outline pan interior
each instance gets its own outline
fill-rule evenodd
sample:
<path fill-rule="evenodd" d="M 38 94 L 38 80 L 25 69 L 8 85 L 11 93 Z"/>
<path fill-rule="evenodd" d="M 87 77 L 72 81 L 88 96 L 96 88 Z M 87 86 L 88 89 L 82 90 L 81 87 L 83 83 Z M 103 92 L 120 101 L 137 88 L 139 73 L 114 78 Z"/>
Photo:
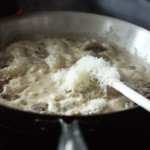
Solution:
<path fill-rule="evenodd" d="M 62 38 L 68 39 L 73 41 L 86 39 L 87 40 L 95 40 L 102 45 L 105 46 L 101 48 L 109 48 L 113 50 L 114 54 L 118 54 L 117 55 L 116 61 L 120 62 L 120 55 L 124 55 L 126 59 L 124 59 L 124 64 L 118 63 L 124 66 L 133 73 L 135 68 L 137 69 L 136 71 L 140 73 L 140 78 L 134 76 L 128 83 L 133 89 L 136 86 L 141 86 L 140 90 L 142 94 L 150 94 L 146 93 L 148 89 L 149 81 L 150 80 L 148 75 L 150 70 L 149 63 L 150 57 L 148 53 L 148 47 L 145 46 L 149 44 L 147 44 L 150 40 L 150 36 L 149 32 L 141 28 L 125 22 L 111 18 L 103 16 L 90 14 L 69 12 L 59 13 L 61 12 L 49 13 L 44 13 L 36 14 L 29 16 L 25 16 L 22 18 L 18 18 L 10 19 L 2 21 L 0 30 L 1 36 L 0 40 L 1 42 L 0 46 L 2 51 L 6 49 L 4 47 L 16 41 L 25 40 L 29 40 L 36 41 L 39 39 L 43 39 Z M 110 56 L 114 58 L 113 54 L 109 54 L 106 59 L 110 59 Z M 138 85 L 135 84 L 137 79 L 138 78 Z M 142 35 L 145 40 L 140 39 Z M 143 88 L 146 88 L 146 91 L 142 91 Z M 126 62 L 131 63 L 126 66 Z M 122 80 L 126 82 L 126 77 Z M 7 30 L 8 28 L 8 32 L 2 32 Z M 141 79 L 141 75 L 142 77 L 144 80 Z M 132 29 L 132 34 L 130 32 Z M 44 113 L 43 111 L 39 113 Z M 57 18 L 55 22 L 55 18 Z M 24 25 L 28 24 L 28 26 Z"/>

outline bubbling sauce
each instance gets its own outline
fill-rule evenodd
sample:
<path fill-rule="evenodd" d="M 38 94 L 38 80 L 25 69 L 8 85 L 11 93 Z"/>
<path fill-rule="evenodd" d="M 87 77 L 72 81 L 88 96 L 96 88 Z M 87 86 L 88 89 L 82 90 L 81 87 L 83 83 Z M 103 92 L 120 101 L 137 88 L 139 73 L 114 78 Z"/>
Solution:
<path fill-rule="evenodd" d="M 143 66 L 129 61 L 126 55 L 112 48 L 106 44 L 94 39 L 86 39 L 72 40 L 65 38 L 48 38 L 46 39 L 41 39 L 34 41 L 19 41 L 11 44 L 2 52 L 0 52 L 0 104 L 26 111 L 31 111 L 36 113 L 47 114 L 70 115 L 88 115 L 112 112 L 114 111 L 118 111 L 134 107 L 136 105 L 113 88 L 107 86 L 107 93 L 105 93 L 103 89 L 101 89 L 97 81 L 95 79 L 94 84 L 89 84 L 85 73 L 79 75 L 81 78 L 81 83 L 87 84 L 86 89 L 82 90 L 81 84 L 76 84 L 76 90 L 65 89 L 61 84 L 62 80 L 59 83 L 55 82 L 54 78 L 59 80 L 62 74 L 64 73 L 80 59 L 85 56 L 91 56 L 104 59 L 117 68 L 121 76 L 121 80 L 129 86 L 143 95 L 149 97 L 150 83 L 145 81 L 143 73 L 145 69 Z M 72 73 L 72 79 L 76 78 Z"/>

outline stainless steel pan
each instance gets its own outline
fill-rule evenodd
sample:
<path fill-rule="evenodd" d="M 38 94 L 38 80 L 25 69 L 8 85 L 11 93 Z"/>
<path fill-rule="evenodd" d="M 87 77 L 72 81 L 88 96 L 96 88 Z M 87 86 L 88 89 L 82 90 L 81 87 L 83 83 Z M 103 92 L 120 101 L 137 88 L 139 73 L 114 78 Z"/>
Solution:
<path fill-rule="evenodd" d="M 144 64 L 146 68 L 150 70 L 150 32 L 142 28 L 126 22 L 112 18 L 104 16 L 94 14 L 74 12 L 44 12 L 40 13 L 37 13 L 30 15 L 6 18 L 0 21 L 0 47 L 1 49 L 7 45 L 7 44 L 16 40 L 27 39 L 32 39 L 39 38 L 45 36 L 63 36 L 64 34 L 67 36 L 73 36 L 77 38 L 80 36 L 86 36 L 91 37 L 98 38 L 112 45 L 117 47 L 121 51 L 125 51 L 129 52 L 132 57 L 140 60 Z M 27 131 L 37 133 L 39 132 L 39 129 L 44 130 L 50 126 L 50 130 L 54 130 L 58 129 L 58 123 L 57 122 L 61 122 L 64 134 L 63 139 L 68 137 L 73 139 L 73 142 L 77 142 L 76 145 L 81 144 L 84 146 L 84 141 L 82 144 L 78 137 L 79 133 L 77 129 L 77 125 L 76 121 L 70 125 L 62 122 L 65 120 L 65 122 L 70 122 L 73 120 L 78 120 L 85 125 L 90 121 L 93 122 L 94 120 L 103 121 L 107 123 L 111 120 L 115 121 L 127 118 L 130 114 L 130 118 L 135 117 L 136 113 L 140 113 L 144 111 L 142 108 L 138 107 L 123 111 L 107 114 L 98 115 L 94 116 L 74 116 L 66 117 L 68 116 L 45 115 L 36 114 L 29 112 L 25 112 L 4 106 L 0 106 L 0 121 L 4 126 L 25 132 Z M 72 131 L 76 131 L 73 134 Z M 60 120 L 60 118 L 64 120 Z"/>

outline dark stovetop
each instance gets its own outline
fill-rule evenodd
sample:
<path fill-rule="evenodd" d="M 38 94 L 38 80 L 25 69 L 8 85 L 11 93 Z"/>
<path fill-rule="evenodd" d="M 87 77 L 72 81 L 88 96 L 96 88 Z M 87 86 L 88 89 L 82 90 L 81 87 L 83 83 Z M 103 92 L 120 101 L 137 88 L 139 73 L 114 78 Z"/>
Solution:
<path fill-rule="evenodd" d="M 106 131 L 106 135 L 108 136 L 104 136 L 100 131 L 96 134 L 92 134 L 88 136 L 85 136 L 85 139 L 87 143 L 89 150 L 98 150 L 103 149 L 107 150 L 114 149 L 118 150 L 123 149 L 134 149 L 149 150 L 150 144 L 150 140 L 149 142 L 150 137 L 149 135 L 145 130 L 149 130 L 149 128 L 147 128 L 144 130 L 140 128 L 141 127 L 135 127 L 130 129 L 129 130 L 128 128 L 129 132 L 124 128 L 112 129 L 115 130 L 120 133 L 118 133 L 115 135 L 111 135 L 112 131 L 109 131 L 110 132 L 109 134 L 107 133 L 108 131 Z M 48 136 L 44 137 L 43 136 L 41 141 L 41 137 L 23 136 L 21 136 L 17 134 L 12 133 L 8 133 L 8 131 L 5 131 L 5 135 L 2 135 L 1 133 L 4 131 L 0 132 L 1 136 L 0 139 L 1 150 L 9 150 L 11 145 L 11 149 L 16 150 L 31 150 L 29 149 L 36 150 L 47 149 L 51 150 L 55 150 L 57 149 L 58 137 L 53 137 L 53 138 Z M 125 131 L 127 132 L 126 134 L 121 134 Z M 135 129 L 137 134 L 135 134 L 134 135 Z"/>
<path fill-rule="evenodd" d="M 98 150 L 103 149 L 108 150 L 113 149 L 117 150 L 124 149 L 134 149 L 149 150 L 150 144 L 150 124 L 149 113 L 145 111 L 141 111 L 140 118 L 138 115 L 136 116 L 138 119 L 132 121 L 131 119 L 125 121 L 125 122 L 113 124 L 107 124 L 103 126 L 99 124 L 97 124 L 97 126 L 93 128 L 92 126 L 87 130 L 84 129 L 84 126 L 80 128 L 82 132 L 89 149 L 90 150 Z M 44 134 L 31 135 L 28 133 L 21 133 L 9 130 L 2 127 L 0 127 L 0 144 L 1 150 L 5 150 L 10 149 L 10 145 L 13 150 L 38 150 L 45 149 L 56 150 L 59 138 L 60 132 L 58 132 L 50 134 L 42 133 Z"/>
<path fill-rule="evenodd" d="M 149 150 L 150 144 L 150 140 L 149 142 L 150 136 L 149 127 L 143 129 L 143 127 L 138 127 L 136 126 L 131 128 L 127 127 L 121 127 L 115 128 L 110 130 L 105 133 L 100 130 L 96 133 L 93 133 L 85 136 L 85 133 L 84 135 L 86 142 L 89 148 L 89 150 L 96 150 L 103 149 L 107 150 L 112 149 L 116 149 L 118 150 L 123 148 L 130 149 L 134 149 Z M 29 149 L 35 150 L 48 149 L 52 150 L 56 150 L 57 149 L 58 137 L 54 136 L 53 137 L 49 136 L 42 137 L 38 136 L 34 136 L 22 135 L 15 133 L 9 132 L 5 130 L 1 130 L 3 131 L 0 131 L 0 144 L 1 150 L 5 150 L 10 149 L 10 145 L 13 150 L 31 150 Z M 113 133 L 116 132 L 116 134 Z"/>

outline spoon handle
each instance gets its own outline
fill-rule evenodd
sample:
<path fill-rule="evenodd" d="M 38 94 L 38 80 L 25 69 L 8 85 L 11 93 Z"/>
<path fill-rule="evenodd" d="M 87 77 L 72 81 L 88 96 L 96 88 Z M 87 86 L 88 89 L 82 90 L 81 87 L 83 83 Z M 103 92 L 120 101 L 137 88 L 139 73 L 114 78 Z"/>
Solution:
<path fill-rule="evenodd" d="M 112 84 L 111 86 L 115 89 L 120 92 L 128 98 L 140 106 L 146 110 L 150 112 L 150 100 L 146 98 L 132 89 L 126 85 L 119 81 L 117 81 L 113 83 Z"/>

